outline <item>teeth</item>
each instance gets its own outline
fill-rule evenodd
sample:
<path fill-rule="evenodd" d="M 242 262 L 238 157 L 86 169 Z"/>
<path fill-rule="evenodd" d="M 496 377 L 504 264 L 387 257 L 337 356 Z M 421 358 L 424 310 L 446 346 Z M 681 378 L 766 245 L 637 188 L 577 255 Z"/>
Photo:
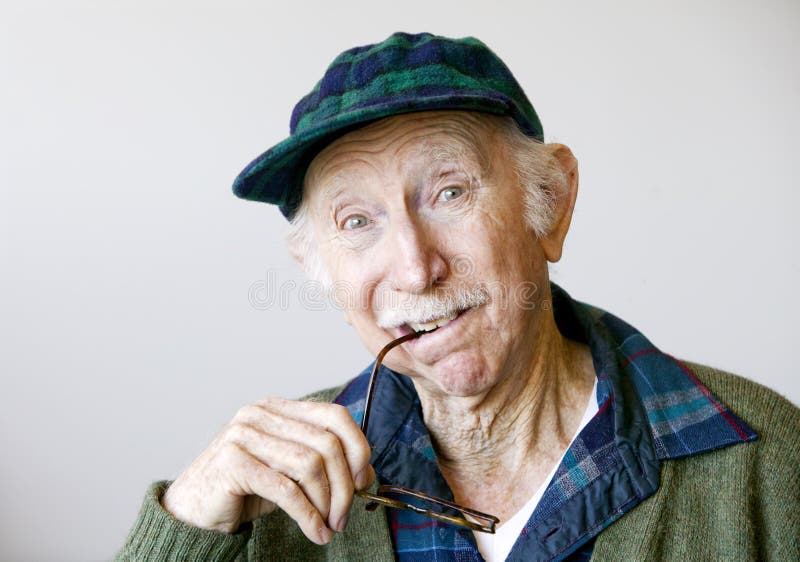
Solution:
<path fill-rule="evenodd" d="M 452 312 L 452 313 L 444 317 L 427 322 L 421 323 L 409 322 L 408 324 L 415 332 L 426 331 L 430 331 L 434 329 L 445 325 L 457 317 L 458 312 Z"/>

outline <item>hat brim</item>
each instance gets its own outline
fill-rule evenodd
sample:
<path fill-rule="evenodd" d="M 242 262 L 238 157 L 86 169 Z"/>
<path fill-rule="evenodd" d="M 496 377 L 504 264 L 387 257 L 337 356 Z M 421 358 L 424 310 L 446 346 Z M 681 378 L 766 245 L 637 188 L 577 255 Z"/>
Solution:
<path fill-rule="evenodd" d="M 308 167 L 318 152 L 337 138 L 369 123 L 390 116 L 414 112 L 437 110 L 463 110 L 510 116 L 516 121 L 525 134 L 543 141 L 540 123 L 533 123 L 512 100 L 496 91 L 474 91 L 469 94 L 414 97 L 410 99 L 394 99 L 384 104 L 373 104 L 366 107 L 348 109 L 292 135 L 254 159 L 234 180 L 233 193 L 240 198 L 278 205 L 284 216 L 291 220 L 301 200 L 303 180 Z"/>

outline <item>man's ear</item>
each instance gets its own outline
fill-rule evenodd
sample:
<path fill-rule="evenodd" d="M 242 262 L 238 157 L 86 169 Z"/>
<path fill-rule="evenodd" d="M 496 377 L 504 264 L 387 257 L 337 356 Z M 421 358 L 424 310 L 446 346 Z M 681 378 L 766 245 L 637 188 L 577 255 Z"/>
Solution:
<path fill-rule="evenodd" d="M 556 202 L 553 223 L 548 234 L 538 239 L 548 261 L 555 263 L 560 260 L 562 254 L 563 246 L 570 224 L 578 190 L 578 162 L 569 148 L 563 144 L 553 143 L 546 146 L 563 172 L 565 184 Z"/>

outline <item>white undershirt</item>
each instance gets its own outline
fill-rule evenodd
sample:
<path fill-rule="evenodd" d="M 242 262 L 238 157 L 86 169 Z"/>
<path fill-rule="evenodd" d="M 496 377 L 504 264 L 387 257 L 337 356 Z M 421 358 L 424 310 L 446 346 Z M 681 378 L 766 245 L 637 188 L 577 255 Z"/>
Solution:
<path fill-rule="evenodd" d="M 563 453 L 561 457 L 556 463 L 539 488 L 520 510 L 503 524 L 496 528 L 495 535 L 476 531 L 474 533 L 480 553 L 487 562 L 500 562 L 505 561 L 523 528 L 530 518 L 554 475 L 563 458 Z M 596 394 L 597 384 L 596 379 L 583 417 L 576 431 L 564 453 L 568 450 L 574 440 L 580 432 L 599 410 Z"/>

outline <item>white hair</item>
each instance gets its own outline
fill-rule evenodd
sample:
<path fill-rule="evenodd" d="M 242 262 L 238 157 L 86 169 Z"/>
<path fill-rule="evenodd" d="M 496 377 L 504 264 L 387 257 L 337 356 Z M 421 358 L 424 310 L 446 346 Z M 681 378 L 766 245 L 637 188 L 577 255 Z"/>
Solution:
<path fill-rule="evenodd" d="M 484 114 L 477 115 L 499 133 L 500 137 L 506 144 L 513 168 L 523 189 L 523 218 L 536 237 L 545 237 L 552 230 L 558 200 L 566 194 L 567 190 L 566 176 L 556 158 L 543 143 L 524 134 L 511 117 L 501 117 Z M 290 252 L 301 265 L 310 279 L 320 282 L 326 287 L 330 287 L 331 283 L 330 275 L 318 252 L 318 244 L 315 238 L 314 226 L 305 199 L 301 199 L 301 203 L 291 220 L 286 239 Z"/>
<path fill-rule="evenodd" d="M 539 239 L 549 234 L 554 225 L 556 208 L 559 200 L 567 194 L 568 188 L 566 175 L 555 156 L 547 149 L 543 143 L 523 133 L 512 118 L 500 118 L 499 128 L 501 136 L 506 143 L 514 170 L 523 189 L 523 217 L 529 227 Z"/>
<path fill-rule="evenodd" d="M 310 218 L 309 207 L 303 199 L 291 219 L 286 239 L 288 248 L 292 256 L 302 267 L 309 279 L 319 282 L 326 288 L 331 287 L 331 279 L 328 271 L 322 262 L 318 252 L 318 244 L 314 235 L 314 225 Z"/>

